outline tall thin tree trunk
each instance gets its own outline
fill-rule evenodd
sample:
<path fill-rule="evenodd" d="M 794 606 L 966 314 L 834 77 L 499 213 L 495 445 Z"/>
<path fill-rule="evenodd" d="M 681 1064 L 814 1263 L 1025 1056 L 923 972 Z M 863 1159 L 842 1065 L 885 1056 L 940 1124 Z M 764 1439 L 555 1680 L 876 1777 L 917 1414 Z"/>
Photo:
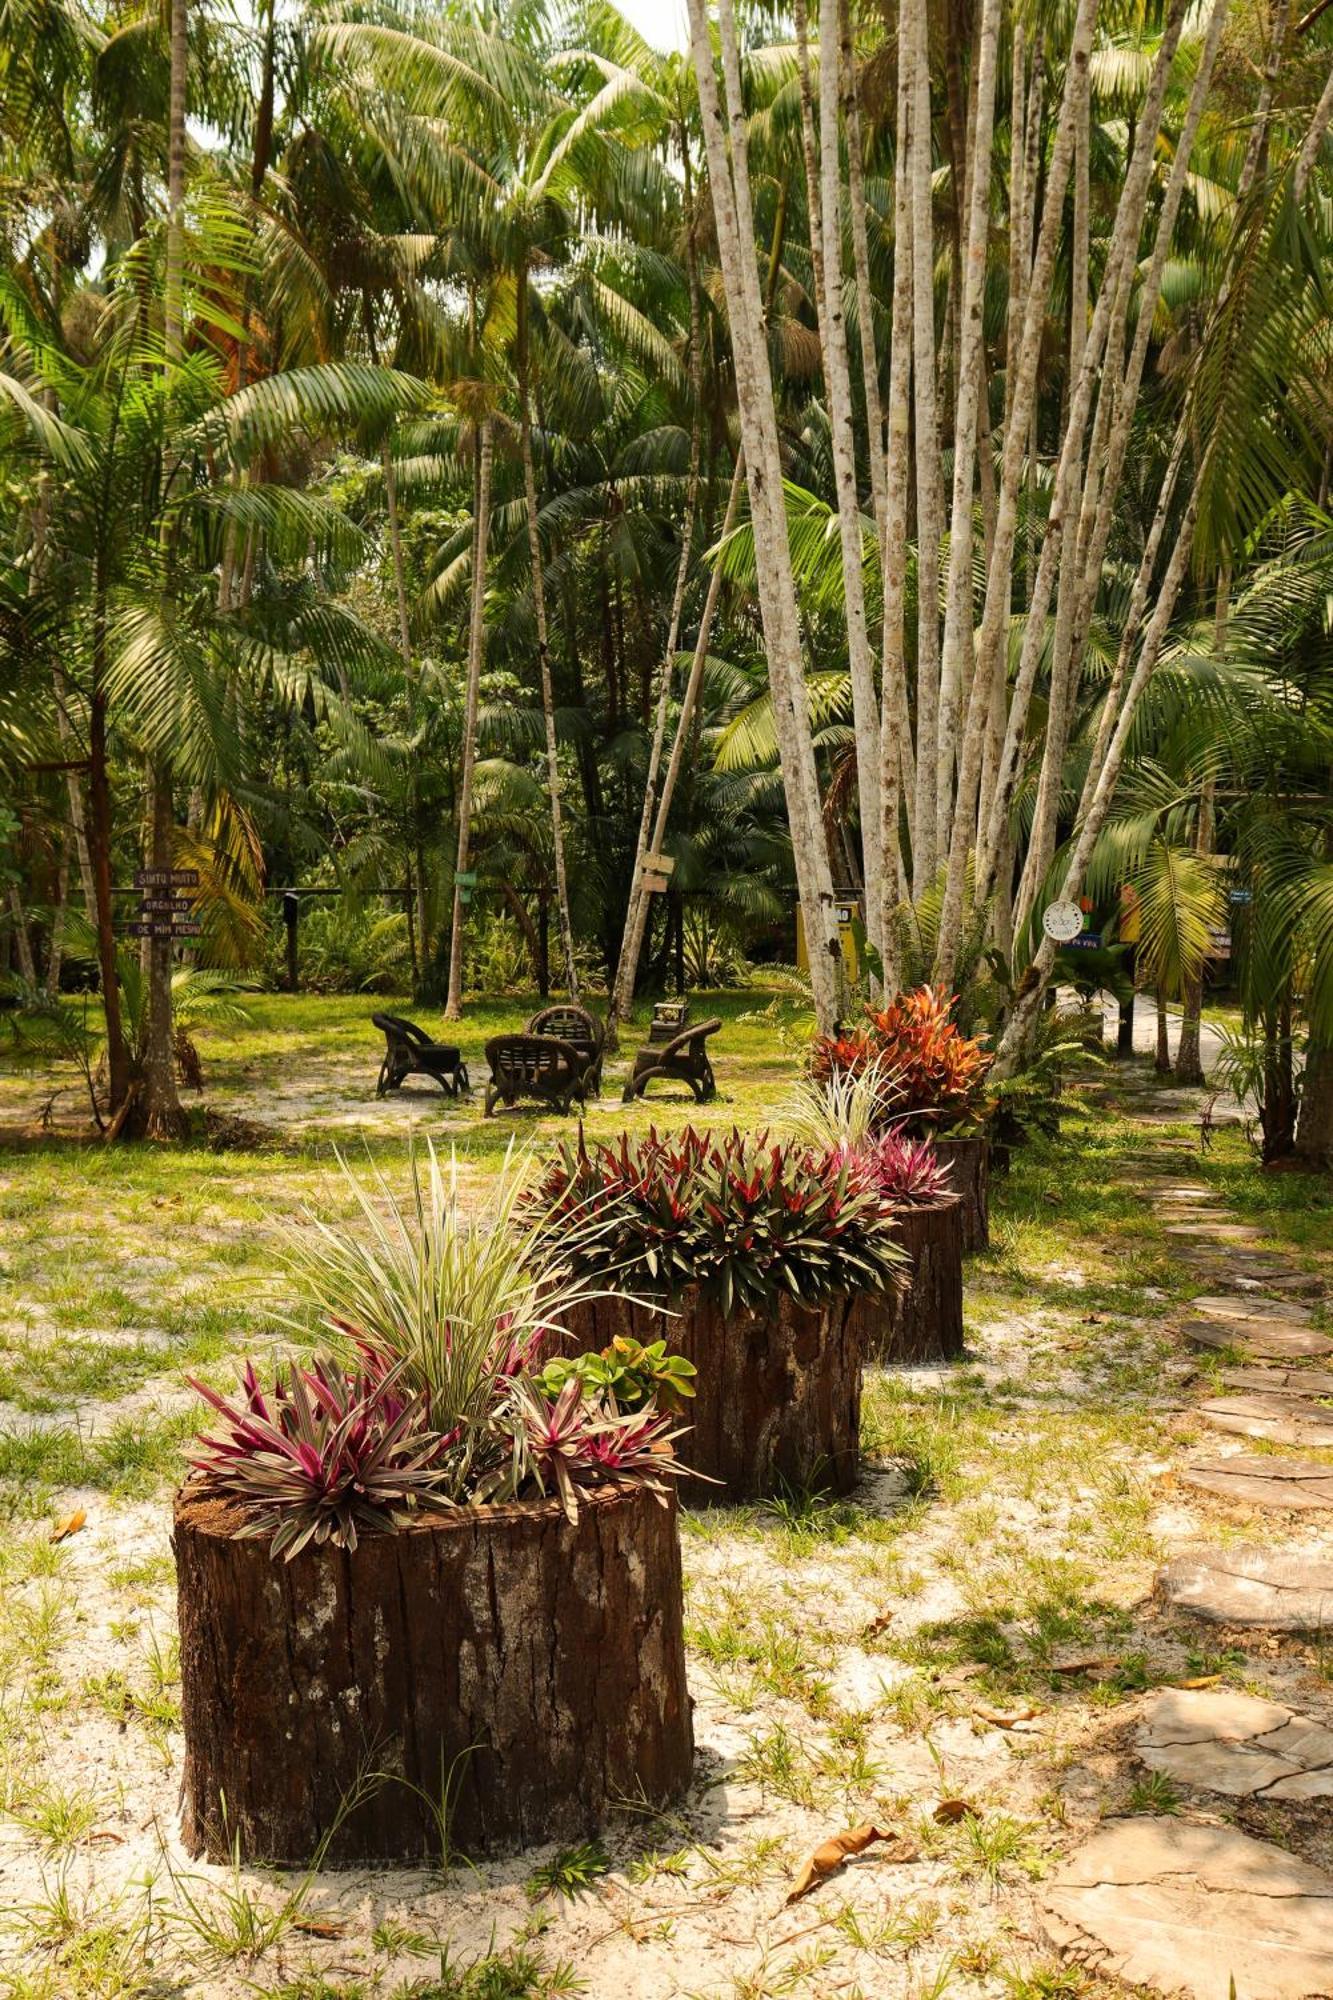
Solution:
<path fill-rule="evenodd" d="M 669 617 L 665 648 L 659 671 L 658 695 L 622 941 L 609 995 L 604 1044 L 612 1052 L 618 1047 L 618 1024 L 630 1011 L 642 942 L 645 893 L 641 876 L 653 822 L 653 811 L 663 750 L 698 510 L 702 446 L 703 397 L 702 388 L 703 348 L 701 298 L 695 235 L 697 226 L 688 132 L 682 125 L 680 136 L 687 215 L 686 259 L 690 306 L 691 434 L 685 521 Z"/>
<path fill-rule="evenodd" d="M 567 994 L 577 1002 L 579 991 L 569 899 L 560 797 L 560 779 L 553 690 L 546 615 L 543 565 L 531 430 L 528 271 L 525 263 L 518 273 L 516 343 L 520 431 L 534 615 L 544 719 L 558 917 Z"/>
<path fill-rule="evenodd" d="M 971 679 L 973 647 L 973 499 L 978 419 L 985 365 L 983 311 L 989 232 L 989 203 L 996 72 L 1001 10 L 1000 0 L 983 0 L 976 77 L 976 112 L 971 152 L 972 174 L 964 249 L 949 555 L 943 647 L 941 660 L 937 762 L 937 841 L 942 851 L 948 838 L 952 780 L 957 759 L 961 698 Z"/>
<path fill-rule="evenodd" d="M 906 61 L 900 59 L 896 111 L 894 212 L 894 280 L 885 471 L 885 505 L 881 557 L 883 602 L 881 759 L 882 945 L 886 990 L 891 994 L 898 985 L 896 914 L 904 872 L 900 847 L 899 816 L 901 800 L 909 835 L 914 828 L 915 776 L 905 660 L 905 613 L 910 465 L 910 408 L 913 332 L 912 310 L 911 147 L 912 98 Z"/>
<path fill-rule="evenodd" d="M 763 313 L 753 252 L 754 230 L 746 149 L 747 132 L 732 0 L 719 0 L 719 21 L 727 119 L 725 129 L 705 0 L 689 0 L 692 46 L 733 351 L 773 705 L 796 871 L 808 942 L 815 1014 L 821 1028 L 831 1028 L 838 1013 L 841 953 L 805 687 L 798 614 L 786 524 L 781 460 Z"/>
<path fill-rule="evenodd" d="M 932 138 L 928 44 L 927 0 L 908 0 L 903 8 L 912 94 L 911 140 L 914 333 L 914 421 L 917 509 L 917 748 L 915 816 L 913 835 L 913 893 L 918 900 L 934 880 L 938 865 L 938 779 L 940 678 L 939 561 L 943 522 L 942 476 L 937 401 L 934 307 L 934 244 L 932 198 Z"/>
<path fill-rule="evenodd" d="M 881 944 L 882 871 L 879 750 L 880 716 L 864 601 L 861 513 L 857 488 L 850 368 L 844 313 L 839 126 L 840 0 L 820 0 L 820 145 L 824 291 L 819 303 L 819 321 L 829 402 L 855 729 L 857 786 L 865 891 L 866 928 L 871 946 L 878 952 Z"/>
<path fill-rule="evenodd" d="M 450 960 L 445 1019 L 461 1019 L 464 966 L 465 907 L 457 878 L 469 869 L 472 807 L 480 681 L 484 652 L 484 615 L 493 450 L 493 420 L 487 414 L 478 426 L 468 663 L 458 817 L 458 839 L 451 927 Z"/>
<path fill-rule="evenodd" d="M 381 443 L 381 463 L 393 569 L 400 656 L 403 662 L 408 734 L 414 733 L 417 719 L 417 679 L 412 650 L 405 566 L 395 474 L 389 438 Z M 416 963 L 424 976 L 429 951 L 424 861 L 418 815 L 417 759 L 414 751 L 409 760 L 408 808 L 411 825 L 409 836 L 414 865 Z"/>
<path fill-rule="evenodd" d="M 184 217 L 188 44 L 187 0 L 171 0 L 167 244 L 164 308 L 164 346 L 167 375 L 167 404 L 172 405 L 175 374 L 184 357 Z M 144 1040 L 142 1105 L 126 1127 L 156 1138 L 180 1137 L 188 1122 L 179 1101 L 176 1084 L 172 992 L 173 942 L 169 935 L 148 940 L 147 1022 Z M 170 871 L 174 862 L 174 792 L 170 757 L 161 754 L 151 757 L 148 774 L 152 867 Z M 171 549 L 163 548 L 163 561 L 171 563 Z"/>

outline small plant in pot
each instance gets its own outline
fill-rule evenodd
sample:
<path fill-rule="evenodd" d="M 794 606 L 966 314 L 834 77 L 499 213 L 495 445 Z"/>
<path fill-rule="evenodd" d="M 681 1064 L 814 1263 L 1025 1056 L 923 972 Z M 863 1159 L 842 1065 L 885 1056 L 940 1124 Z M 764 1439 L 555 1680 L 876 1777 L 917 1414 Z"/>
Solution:
<path fill-rule="evenodd" d="M 677 1411 L 689 1378 L 669 1353 L 625 1356 L 618 1371 L 579 1362 L 556 1381 L 543 1372 L 566 1321 L 587 1299 L 581 1282 L 551 1262 L 549 1237 L 513 1227 L 521 1172 L 508 1161 L 485 1229 L 462 1216 L 456 1179 L 431 1152 L 425 1172 L 413 1161 L 409 1201 L 355 1181 L 357 1227 L 317 1223 L 296 1258 L 326 1349 L 279 1365 L 266 1385 L 250 1364 L 234 1397 L 197 1384 L 213 1416 L 174 1508 L 185 1738 L 183 1837 L 193 1852 L 288 1862 L 416 1861 L 589 1836 L 618 1796 L 665 1804 L 688 1784 L 693 1756 L 675 1500 Z M 616 1685 L 616 1703 L 599 1703 L 596 1689 Z"/>
<path fill-rule="evenodd" d="M 880 1080 L 872 1120 L 880 1130 L 892 1125 L 913 1136 L 932 1136 L 952 1173 L 952 1184 L 963 1203 L 964 1249 L 983 1249 L 988 1241 L 988 1154 L 986 1080 L 993 1058 L 979 1039 L 964 1035 L 953 1017 L 955 1003 L 942 990 L 924 986 L 898 996 L 886 1008 L 867 1007 L 861 1025 L 836 1035 L 818 1037 L 811 1048 L 810 1075 L 814 1083 L 831 1086 L 838 1080 L 872 1074 Z"/>
<path fill-rule="evenodd" d="M 952 1189 L 950 1170 L 931 1139 L 912 1137 L 881 1122 L 881 1107 L 888 1093 L 884 1060 L 878 1057 L 859 1070 L 833 1075 L 826 1084 L 804 1083 L 788 1117 L 807 1144 L 822 1149 L 831 1167 L 846 1169 L 853 1183 L 867 1186 L 891 1213 L 907 1261 L 898 1286 L 859 1297 L 854 1314 L 867 1360 L 910 1362 L 955 1358 L 963 1349 L 962 1203 Z"/>
<path fill-rule="evenodd" d="M 689 1452 L 690 1471 L 710 1482 L 698 1497 L 738 1499 L 770 1494 L 787 1485 L 825 1484 L 846 1491 L 857 1477 L 861 1360 L 851 1301 L 892 1284 L 903 1261 L 888 1208 L 848 1167 L 796 1142 L 688 1129 L 680 1133 L 563 1147 L 529 1194 L 532 1217 L 564 1219 L 577 1230 L 584 1216 L 605 1214 L 608 1226 L 577 1241 L 567 1258 L 572 1275 L 603 1293 L 578 1310 L 581 1343 L 613 1352 L 617 1338 L 648 1345 L 666 1340 L 696 1371 Z"/>

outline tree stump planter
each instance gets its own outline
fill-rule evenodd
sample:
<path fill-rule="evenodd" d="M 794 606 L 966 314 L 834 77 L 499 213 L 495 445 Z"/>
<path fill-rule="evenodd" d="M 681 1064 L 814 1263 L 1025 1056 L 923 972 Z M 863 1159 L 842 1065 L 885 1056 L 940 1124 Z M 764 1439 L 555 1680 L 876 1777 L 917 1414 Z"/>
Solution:
<path fill-rule="evenodd" d="M 682 1497 L 694 1502 L 728 1502 L 770 1496 L 788 1487 L 850 1491 L 858 1479 L 862 1356 L 852 1300 L 840 1295 L 815 1308 L 783 1296 L 760 1310 L 736 1309 L 728 1317 L 720 1305 L 691 1289 L 667 1306 L 651 1305 L 609 1294 L 584 1303 L 564 1323 L 573 1348 L 603 1348 L 619 1333 L 646 1343 L 661 1339 L 696 1367 L 695 1393 L 682 1418 L 690 1427 L 677 1446 L 682 1460 L 699 1478 L 679 1481 Z"/>
<path fill-rule="evenodd" d="M 957 1195 L 947 1195 L 935 1203 L 905 1205 L 897 1212 L 897 1234 L 910 1261 L 898 1289 L 858 1295 L 853 1302 L 853 1318 L 864 1361 L 889 1364 L 946 1361 L 958 1358 L 963 1352 L 963 1204 Z"/>
<path fill-rule="evenodd" d="M 963 1210 L 962 1224 L 964 1254 L 971 1254 L 989 1247 L 988 1211 L 990 1167 L 990 1143 L 986 1137 L 970 1137 L 936 1138 L 933 1143 L 941 1160 L 950 1170 L 952 1190 L 961 1198 Z"/>
<path fill-rule="evenodd" d="M 393 1533 L 366 1535 L 353 1553 L 328 1546 L 274 1562 L 264 1539 L 233 1540 L 239 1512 L 186 1486 L 174 1507 L 185 1737 L 182 1838 L 191 1853 L 226 1862 L 237 1839 L 243 1858 L 292 1865 L 438 1861 L 445 1844 L 457 1856 L 493 1854 L 548 1840 L 576 1841 L 595 1833 L 611 1800 L 630 1797 L 662 1806 L 689 1785 L 693 1751 L 691 1705 L 686 1691 L 681 1568 L 676 1507 L 642 1490 L 590 1489 L 572 1525 L 555 1501 L 457 1510 Z M 340 1820 L 359 1775 L 391 1774 Z"/>

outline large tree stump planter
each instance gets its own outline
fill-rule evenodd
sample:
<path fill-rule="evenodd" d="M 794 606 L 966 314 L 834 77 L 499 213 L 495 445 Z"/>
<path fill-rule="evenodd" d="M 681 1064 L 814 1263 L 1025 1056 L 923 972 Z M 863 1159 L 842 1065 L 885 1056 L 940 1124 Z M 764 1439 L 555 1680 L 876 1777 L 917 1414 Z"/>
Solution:
<path fill-rule="evenodd" d="M 595 1832 L 616 1799 L 663 1806 L 688 1787 L 693 1761 L 691 1705 L 686 1691 L 681 1567 L 675 1499 L 611 1487 L 587 1491 L 574 1524 L 555 1501 L 457 1510 L 392 1533 L 366 1535 L 353 1552 L 327 1546 L 274 1562 L 264 1540 L 234 1540 L 240 1517 L 230 1505 L 186 1487 L 176 1500 L 174 1534 L 180 1617 L 184 1762 L 182 1835 L 189 1852 L 225 1862 L 238 1844 L 242 1858 L 290 1865 L 437 1862 L 445 1846 L 457 1857 L 501 1853 L 546 1840 L 577 1841 Z M 348 1812 L 359 1776 L 389 1774 Z"/>
<path fill-rule="evenodd" d="M 887 1292 L 860 1294 L 854 1301 L 854 1326 L 865 1362 L 900 1364 L 951 1361 L 963 1353 L 963 1204 L 957 1195 L 948 1195 L 936 1202 L 902 1206 L 897 1213 L 897 1232 L 909 1261 L 900 1286 Z"/>
<path fill-rule="evenodd" d="M 862 1356 L 852 1300 L 837 1295 L 820 1306 L 804 1306 L 787 1295 L 760 1309 L 734 1309 L 728 1316 L 721 1306 L 692 1288 L 664 1307 L 609 1294 L 583 1303 L 564 1324 L 574 1348 L 602 1348 L 624 1333 L 646 1344 L 661 1339 L 696 1367 L 695 1394 L 682 1419 L 690 1427 L 677 1448 L 683 1461 L 699 1478 L 679 1481 L 683 1499 L 722 1503 L 772 1496 L 787 1488 L 850 1491 L 858 1479 Z"/>
<path fill-rule="evenodd" d="M 990 1142 L 987 1137 L 935 1138 L 934 1144 L 941 1161 L 950 1169 L 952 1190 L 960 1197 L 963 1208 L 963 1248 L 965 1254 L 973 1254 L 989 1247 L 989 1219 Z"/>

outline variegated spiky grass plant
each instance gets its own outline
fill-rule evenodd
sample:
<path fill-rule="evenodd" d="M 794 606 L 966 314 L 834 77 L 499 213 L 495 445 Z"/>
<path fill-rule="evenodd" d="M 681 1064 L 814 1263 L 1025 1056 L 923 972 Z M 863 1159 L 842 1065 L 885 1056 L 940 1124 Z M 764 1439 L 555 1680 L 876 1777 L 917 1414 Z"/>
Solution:
<path fill-rule="evenodd" d="M 882 1129 L 886 1116 L 891 1117 L 895 1091 L 895 1069 L 887 1057 L 879 1054 L 859 1067 L 833 1070 L 821 1080 L 803 1077 L 782 1115 L 781 1123 L 814 1152 L 831 1153 L 841 1148 L 854 1153 L 872 1142 L 877 1130 Z"/>
<path fill-rule="evenodd" d="M 291 1262 L 325 1335 L 352 1364 L 366 1354 L 393 1368 L 405 1392 L 427 1397 L 433 1429 L 459 1439 L 450 1456 L 450 1483 L 461 1497 L 492 1469 L 483 1462 L 494 1444 L 490 1425 L 508 1380 L 558 1345 L 571 1310 L 595 1293 L 570 1277 L 562 1256 L 580 1233 L 594 1233 L 605 1221 L 575 1218 L 564 1240 L 545 1227 L 517 1227 L 514 1212 L 528 1177 L 528 1159 L 509 1145 L 499 1176 L 488 1185 L 485 1219 L 472 1219 L 462 1207 L 456 1155 L 444 1163 L 428 1140 L 424 1157 L 412 1151 L 407 1196 L 400 1199 L 377 1169 L 364 1179 L 339 1158 L 357 1210 L 350 1225 L 312 1217 L 312 1228 L 291 1254 Z"/>

